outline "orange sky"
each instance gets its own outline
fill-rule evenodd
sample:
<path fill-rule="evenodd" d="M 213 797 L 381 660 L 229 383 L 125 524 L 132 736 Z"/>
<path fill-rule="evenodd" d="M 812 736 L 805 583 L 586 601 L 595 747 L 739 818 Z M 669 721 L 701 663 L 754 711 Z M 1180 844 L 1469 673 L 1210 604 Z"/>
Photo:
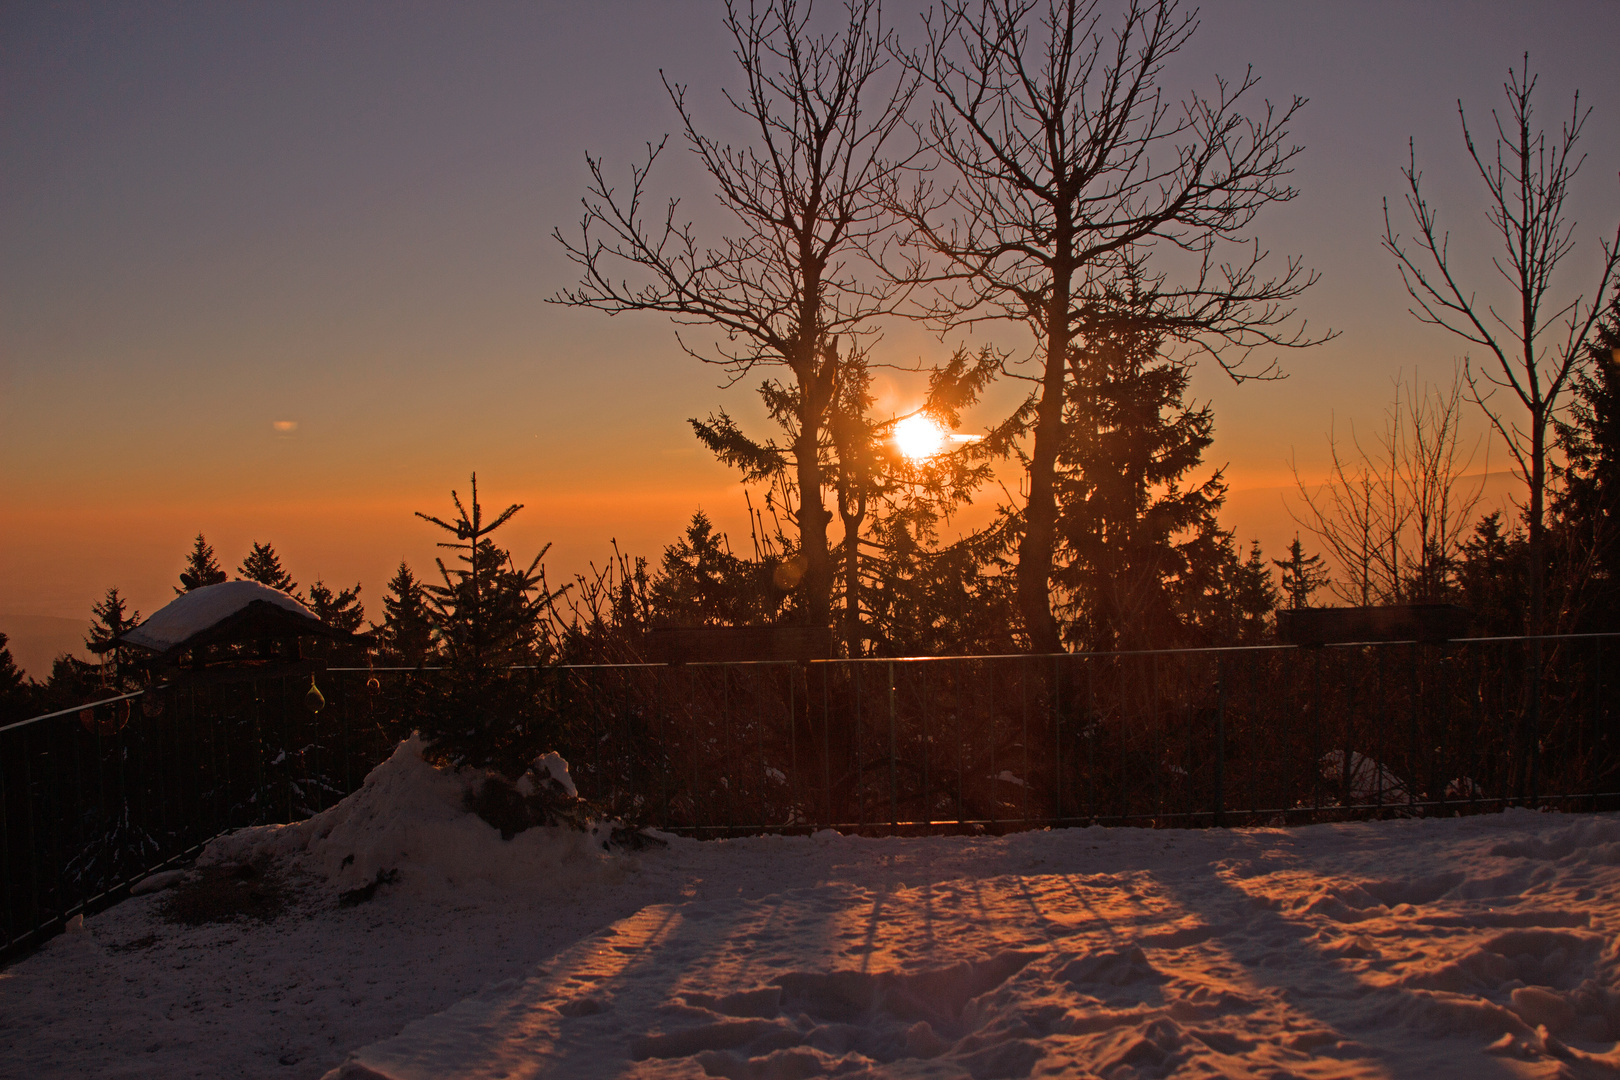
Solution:
<path fill-rule="evenodd" d="M 383 583 L 401 557 L 428 571 L 435 532 L 410 512 L 441 513 L 476 468 L 488 505 L 527 504 L 503 538 L 519 554 L 551 540 L 554 580 L 620 547 L 655 559 L 699 506 L 735 534 L 745 528 L 740 488 L 696 443 L 685 420 L 725 407 L 762 434 L 750 382 L 722 392 L 719 373 L 680 353 L 667 321 L 566 310 L 542 302 L 573 278 L 549 232 L 576 219 L 587 150 L 621 166 L 675 124 L 656 72 L 691 81 L 700 112 L 714 117 L 732 69 L 714 5 L 699 2 L 558 4 L 511 6 L 167 7 L 64 9 L 9 6 L 0 17 L 0 422 L 0 630 L 40 657 L 39 617 L 80 620 L 112 584 L 147 614 L 166 601 L 191 538 L 201 529 L 233 569 L 252 540 L 272 540 L 298 582 L 362 583 L 368 612 L 378 615 Z M 1228 525 L 1277 554 L 1295 529 L 1280 503 L 1293 457 L 1308 477 L 1320 476 L 1329 426 L 1376 429 L 1399 372 L 1448 379 L 1459 344 L 1411 319 L 1390 259 L 1378 249 L 1381 198 L 1396 195 L 1410 135 L 1467 258 L 1483 261 L 1477 186 L 1461 168 L 1456 98 L 1482 118 L 1500 99 L 1500 81 L 1528 47 L 1547 124 L 1564 115 L 1574 88 L 1596 109 L 1572 206 L 1578 247 L 1566 286 L 1589 277 L 1601 231 L 1613 232 L 1620 153 L 1620 84 L 1609 77 L 1620 7 L 1608 2 L 1306 5 L 1231 0 L 1204 5 L 1204 24 L 1166 81 L 1203 87 L 1252 63 L 1268 96 L 1312 98 L 1293 134 L 1308 148 L 1293 179 L 1302 196 L 1262 217 L 1255 232 L 1278 255 L 1298 253 L 1323 276 L 1299 307 L 1312 326 L 1343 331 L 1330 345 L 1284 358 L 1285 382 L 1235 386 L 1213 367 L 1198 370 L 1193 392 L 1214 403 L 1218 439 L 1208 461 L 1229 466 Z M 940 362 L 956 343 L 899 324 L 887 330 L 876 359 L 900 365 Z M 701 209 L 709 197 L 690 165 L 676 158 L 658 182 Z M 879 409 L 913 407 L 921 386 L 896 375 Z M 965 427 L 983 428 L 1015 391 L 1004 388 Z M 911 35 L 913 5 L 890 5 L 889 20 Z M 1012 347 L 1016 331 L 989 329 L 984 339 Z"/>

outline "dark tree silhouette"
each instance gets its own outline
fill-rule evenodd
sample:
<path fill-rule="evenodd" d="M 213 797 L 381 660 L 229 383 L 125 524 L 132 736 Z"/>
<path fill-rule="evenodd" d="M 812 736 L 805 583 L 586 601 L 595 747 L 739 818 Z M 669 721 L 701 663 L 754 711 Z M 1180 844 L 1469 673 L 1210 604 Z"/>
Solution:
<path fill-rule="evenodd" d="M 670 315 L 678 324 L 711 327 L 725 336 L 709 349 L 681 344 L 695 357 L 725 367 L 736 382 L 759 367 L 786 367 L 793 408 L 778 418 L 789 436 L 781 465 L 791 470 L 796 505 L 786 508 L 798 527 L 805 614 L 813 626 L 830 624 L 832 578 L 822 445 L 847 358 L 859 351 L 852 343 L 905 297 L 909 272 L 887 277 L 874 271 L 895 223 L 884 207 L 893 202 L 896 164 L 884 156 L 918 84 L 893 70 L 876 0 L 851 0 L 842 29 L 832 36 L 810 36 L 810 5 L 791 0 L 768 0 L 760 6 L 727 3 L 725 25 L 733 37 L 746 89 L 726 97 L 754 133 L 750 144 L 738 148 L 701 133 L 683 85 L 664 80 L 692 151 L 713 180 L 720 202 L 736 221 L 736 231 L 709 247 L 681 217 L 679 200 L 648 208 L 648 176 L 667 140 L 651 147 L 645 164 L 632 169 L 629 191 L 620 191 L 608 180 L 601 159 L 587 159 L 592 178 L 578 240 L 556 236 L 582 271 L 581 284 L 553 300 L 614 313 L 645 310 Z"/>
<path fill-rule="evenodd" d="M 1106 306 L 1093 306 L 1080 315 L 1065 382 L 1064 440 L 1056 467 L 1058 562 L 1053 575 L 1071 642 L 1089 651 L 1168 646 L 1182 641 L 1183 622 L 1199 605 L 1178 612 L 1178 585 L 1202 576 L 1218 593 L 1229 585 L 1217 564 L 1237 561 L 1229 540 L 1215 522 L 1226 488 L 1220 469 L 1188 488 L 1182 485 L 1214 438 L 1211 406 L 1184 402 L 1190 372 L 1187 365 L 1161 355 L 1164 335 L 1149 323 Z"/>
<path fill-rule="evenodd" d="M 92 606 L 92 623 L 84 640 L 88 651 L 101 659 L 104 677 L 113 685 L 121 685 L 124 676 L 128 674 L 124 667 L 124 649 L 116 644 L 117 638 L 126 631 L 138 625 L 141 620 L 139 611 L 127 612 L 125 600 L 116 587 L 111 587 L 102 600 Z"/>
<path fill-rule="evenodd" d="M 424 587 L 415 577 L 403 560 L 395 574 L 386 585 L 387 591 L 383 600 L 384 622 L 373 627 L 379 652 L 386 660 L 410 666 L 420 666 L 426 662 L 433 649 L 433 625 Z"/>
<path fill-rule="evenodd" d="M 1330 576 L 1319 553 L 1306 556 L 1300 538 L 1297 533 L 1289 548 L 1286 560 L 1271 560 L 1279 570 L 1281 579 L 1280 588 L 1289 610 L 1301 610 L 1308 607 L 1311 594 L 1329 584 Z"/>
<path fill-rule="evenodd" d="M 423 585 L 448 672 L 446 680 L 428 691 L 418 727 L 436 757 L 445 763 L 497 768 L 514 778 L 532 761 L 547 733 L 536 714 L 535 694 L 511 678 L 510 666 L 548 660 L 540 633 L 542 617 L 558 594 L 546 591 L 540 564 L 546 549 L 542 549 L 527 569 L 520 569 L 490 537 L 523 507 L 515 503 L 490 519 L 485 519 L 473 474 L 470 500 L 465 505 L 455 491 L 451 492 L 456 517 L 449 521 L 418 512 L 417 516 L 452 534 L 455 539 L 438 545 L 459 552 L 455 568 L 437 559 L 443 585 Z"/>
<path fill-rule="evenodd" d="M 774 559 L 744 558 L 733 553 L 724 534 L 716 532 L 706 513 L 695 512 L 683 536 L 665 549 L 659 568 L 650 585 L 649 604 L 652 621 L 663 626 L 724 626 L 775 622 L 785 609 L 788 591 L 776 571 L 779 563 Z"/>
<path fill-rule="evenodd" d="M 357 632 L 364 621 L 364 607 L 358 598 L 362 587 L 358 582 L 352 587 L 334 592 L 318 578 L 309 588 L 308 605 L 313 613 L 325 623 L 339 630 L 351 633 Z"/>
<path fill-rule="evenodd" d="M 1561 304 L 1551 298 L 1553 274 L 1573 249 L 1573 222 L 1566 218 L 1565 198 L 1583 159 L 1575 150 L 1590 110 L 1582 111 L 1576 94 L 1571 114 L 1554 142 L 1535 126 L 1531 101 L 1537 78 L 1529 74 L 1527 53 L 1522 72 L 1510 71 L 1505 85 L 1507 116 L 1492 111 L 1497 133 L 1494 155 L 1476 147 L 1460 100 L 1457 107 L 1467 153 L 1487 190 L 1487 216 L 1504 249 L 1491 263 L 1508 288 L 1503 311 L 1462 282 L 1435 209 L 1424 196 L 1413 141 L 1409 141 L 1405 200 L 1417 233 L 1408 240 L 1394 229 L 1386 199 L 1383 245 L 1394 257 L 1419 321 L 1439 326 L 1488 352 L 1489 358 L 1466 368 L 1473 398 L 1506 443 L 1516 471 L 1527 486 L 1526 521 L 1529 595 L 1525 629 L 1534 635 L 1545 631 L 1546 509 L 1550 435 L 1572 377 L 1583 361 L 1620 256 L 1620 227 L 1612 242 L 1601 241 L 1603 258 L 1590 303 L 1583 293 Z M 1507 391 L 1506 408 L 1496 402 L 1497 391 Z"/>
<path fill-rule="evenodd" d="M 550 597 L 541 588 L 540 563 L 550 545 L 544 546 L 526 570 L 518 569 L 507 552 L 496 546 L 489 537 L 521 509 L 523 504 L 512 504 L 489 521 L 484 520 L 474 473 L 471 479 L 470 511 L 454 491 L 450 494 L 458 516 L 451 522 L 417 511 L 416 516 L 453 534 L 457 539 L 437 545 L 460 552 L 456 560 L 463 565 L 452 570 L 436 558 L 443 585 L 423 585 L 447 659 L 453 669 L 482 673 L 501 666 L 532 660 L 538 622 Z"/>
<path fill-rule="evenodd" d="M 9 648 L 7 635 L 0 633 L 0 719 L 9 722 L 24 718 L 33 706 L 34 688 L 16 665 Z"/>
<path fill-rule="evenodd" d="M 1254 101 L 1258 79 L 1251 71 L 1235 84 L 1218 81 L 1213 97 L 1191 94 L 1177 105 L 1163 99 L 1160 81 L 1165 63 L 1192 37 L 1197 20 L 1171 0 L 1135 0 L 1111 23 L 1100 0 L 946 0 L 928 23 L 928 49 L 907 62 L 936 91 L 926 139 L 955 180 L 942 194 L 925 179 L 906 208 L 906 216 L 944 261 L 941 278 L 954 284 L 927 314 L 947 324 L 1002 318 L 1026 324 L 1036 339 L 1035 416 L 1017 568 L 1019 602 L 1030 649 L 1048 653 L 1060 645 L 1049 593 L 1057 535 L 1057 462 L 1063 440 L 1064 386 L 1080 313 L 1101 287 L 1135 277 L 1137 300 L 1168 336 L 1216 358 L 1236 378 L 1254 347 L 1312 345 L 1303 329 L 1286 330 L 1293 312 L 1286 305 L 1315 279 L 1292 260 L 1278 277 L 1263 276 L 1264 252 L 1237 244 L 1262 207 L 1295 196 L 1285 180 L 1298 149 L 1285 140 L 1302 98 L 1279 109 Z M 1154 245 L 1176 252 L 1191 273 L 1175 286 L 1145 270 Z"/>
<path fill-rule="evenodd" d="M 1339 569 L 1330 585 L 1334 592 L 1351 604 L 1438 602 L 1452 590 L 1455 565 L 1483 492 L 1484 477 L 1469 478 L 1478 447 L 1465 448 L 1460 437 L 1464 384 L 1460 370 L 1447 388 L 1420 383 L 1415 373 L 1408 382 L 1396 381 L 1394 398 L 1375 441 L 1365 444 L 1352 428 L 1352 454 L 1342 449 L 1335 432 L 1329 432 L 1330 472 L 1326 482 L 1313 489 L 1294 471 L 1302 508 L 1289 513 L 1318 538 Z"/>
<path fill-rule="evenodd" d="M 177 595 L 198 588 L 227 581 L 227 575 L 217 562 L 214 550 L 206 541 L 203 534 L 199 532 L 194 542 L 194 546 L 187 559 L 187 567 L 178 575 L 181 585 L 175 589 Z"/>
<path fill-rule="evenodd" d="M 1236 570 L 1233 600 L 1239 627 L 1239 642 L 1253 643 L 1262 639 L 1270 629 L 1270 616 L 1278 607 L 1279 591 L 1264 557 L 1258 540 L 1252 540 L 1247 557 Z"/>
<path fill-rule="evenodd" d="M 987 346 L 975 354 L 959 349 L 946 364 L 931 369 L 924 401 L 915 411 L 883 420 L 872 416 L 871 371 L 863 353 L 846 358 L 820 447 L 823 473 L 834 496 L 843 534 L 837 549 L 833 593 L 842 605 L 839 632 L 848 656 L 862 655 L 864 641 L 885 637 L 871 625 L 872 605 L 862 599 L 891 574 L 913 572 L 916 561 L 930 559 L 939 520 L 991 477 L 991 462 L 1006 456 L 1027 418 L 1021 411 L 993 429 L 920 462 L 909 461 L 893 443 L 896 425 L 919 415 L 950 431 L 960 426 L 960 412 L 974 404 L 999 368 L 1000 356 Z M 752 441 L 724 411 L 704 422 L 692 421 L 699 436 L 722 460 L 743 470 L 745 480 L 782 480 L 788 472 L 789 449 L 770 441 Z M 799 395 L 795 387 L 769 382 L 761 391 L 769 415 L 788 428 L 798 407 Z M 791 557 L 774 572 L 791 584 L 801 570 Z"/>
<path fill-rule="evenodd" d="M 271 544 L 254 541 L 248 554 L 238 569 L 240 579 L 254 581 L 296 597 L 297 585 L 283 568 L 279 557 Z"/>
<path fill-rule="evenodd" d="M 1528 568 L 1525 556 L 1526 540 L 1522 530 L 1504 531 L 1501 511 L 1493 511 L 1477 521 L 1472 535 L 1462 546 L 1456 574 L 1461 603 L 1472 612 L 1476 629 L 1486 635 L 1510 635 L 1522 632 L 1528 597 Z"/>
<path fill-rule="evenodd" d="M 1562 485 L 1552 498 L 1552 508 L 1560 541 L 1554 563 L 1559 567 L 1561 606 L 1569 626 L 1591 631 L 1614 629 L 1620 619 L 1620 293 L 1617 289 L 1589 347 L 1589 365 L 1575 375 L 1568 421 L 1557 424 L 1557 440 L 1566 462 L 1556 473 Z"/>

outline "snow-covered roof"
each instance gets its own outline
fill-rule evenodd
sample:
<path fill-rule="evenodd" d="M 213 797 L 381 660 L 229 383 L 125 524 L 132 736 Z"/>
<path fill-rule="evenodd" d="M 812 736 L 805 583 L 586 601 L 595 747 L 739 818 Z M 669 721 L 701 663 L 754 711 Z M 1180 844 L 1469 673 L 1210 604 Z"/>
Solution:
<path fill-rule="evenodd" d="M 266 604 L 285 611 L 296 621 L 306 621 L 325 631 L 325 626 L 313 612 L 288 594 L 253 581 L 231 581 L 192 590 L 181 595 L 133 629 L 121 635 L 121 641 L 158 652 L 167 652 L 216 627 L 255 604 Z"/>

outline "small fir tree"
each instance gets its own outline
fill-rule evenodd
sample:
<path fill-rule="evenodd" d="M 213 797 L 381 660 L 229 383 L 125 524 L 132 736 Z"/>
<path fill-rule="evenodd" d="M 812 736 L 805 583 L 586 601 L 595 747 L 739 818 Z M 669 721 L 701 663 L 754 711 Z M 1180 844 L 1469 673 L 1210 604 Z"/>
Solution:
<path fill-rule="evenodd" d="M 126 602 L 116 587 L 111 587 L 101 601 L 93 605 L 91 627 L 84 640 L 88 651 L 101 658 L 102 676 L 110 685 L 121 686 L 129 675 L 124 648 L 117 644 L 118 637 L 141 622 L 139 611 L 126 614 Z"/>
<path fill-rule="evenodd" d="M 16 664 L 9 649 L 7 635 L 0 633 L 0 720 L 9 722 L 21 719 L 30 711 L 33 696 L 32 687 Z"/>
<path fill-rule="evenodd" d="M 187 567 L 178 575 L 181 583 L 175 590 L 178 595 L 202 587 L 225 582 L 228 576 L 218 563 L 212 546 L 207 543 L 203 534 L 199 532 L 195 540 L 193 549 L 187 559 Z"/>
<path fill-rule="evenodd" d="M 1305 555 L 1297 533 L 1289 549 L 1288 559 L 1271 561 L 1280 569 L 1282 595 L 1286 600 L 1290 610 L 1301 610 L 1308 607 L 1311 594 L 1327 585 L 1331 579 L 1320 554 Z"/>
<path fill-rule="evenodd" d="M 1456 575 L 1462 604 L 1472 612 L 1477 629 L 1487 635 L 1510 635 L 1521 632 L 1524 612 L 1529 602 L 1529 587 L 1526 566 L 1527 540 L 1522 530 L 1504 531 L 1501 511 L 1492 511 L 1476 524 L 1473 536 L 1463 544 Z"/>
<path fill-rule="evenodd" d="M 357 632 L 364 620 L 364 608 L 359 599 L 360 583 L 335 593 L 318 578 L 309 590 L 309 608 L 321 621 L 334 628 L 349 633 Z"/>
<path fill-rule="evenodd" d="M 426 663 L 433 650 L 434 636 L 432 617 L 424 587 L 416 578 L 406 563 L 402 561 L 395 575 L 387 584 L 383 601 L 384 617 L 382 624 L 373 627 L 379 653 L 385 660 L 402 665 L 420 666 Z"/>
<path fill-rule="evenodd" d="M 788 596 L 786 576 L 775 573 L 775 562 L 742 558 L 732 553 L 725 534 L 717 532 L 705 512 L 696 510 L 682 538 L 665 549 L 659 571 L 651 583 L 650 606 L 653 622 L 667 626 L 723 626 L 770 622 L 781 612 Z"/>
<path fill-rule="evenodd" d="M 524 571 L 489 536 L 523 507 L 516 503 L 486 522 L 473 475 L 469 506 L 452 490 L 457 516 L 452 522 L 418 512 L 417 516 L 453 534 L 455 539 L 438 545 L 459 552 L 455 569 L 436 559 L 444 584 L 423 586 L 449 670 L 444 690 L 426 711 L 419 728 L 435 757 L 446 764 L 494 768 L 512 777 L 520 775 L 542 749 L 549 731 L 539 720 L 533 695 L 509 677 L 509 667 L 540 660 L 539 624 L 542 615 L 557 595 L 546 591 L 540 564 L 545 548 Z"/>
<path fill-rule="evenodd" d="M 311 586 L 306 604 L 321 621 L 337 630 L 351 634 L 358 632 L 364 621 L 364 607 L 358 599 L 362 587 L 358 582 L 352 587 L 334 592 L 318 578 Z M 363 649 L 354 643 L 323 640 L 315 644 L 315 654 L 334 663 L 346 663 L 361 659 Z"/>
<path fill-rule="evenodd" d="M 239 568 L 240 579 L 254 581 L 296 597 L 297 585 L 283 568 L 280 560 L 271 543 L 261 543 L 254 541 L 248 554 Z"/>
<path fill-rule="evenodd" d="M 531 651 L 542 606 L 533 595 L 542 578 L 537 569 L 549 545 L 539 553 L 526 571 L 518 570 L 507 552 L 497 547 L 489 537 L 523 507 L 513 504 L 485 523 L 473 473 L 469 511 L 454 490 L 451 494 L 458 517 L 452 522 L 419 512 L 415 515 L 453 534 L 457 539 L 437 545 L 460 552 L 456 560 L 464 565 L 453 570 L 436 558 L 443 585 L 424 585 L 450 666 L 457 670 L 482 672 L 532 659 Z"/>
<path fill-rule="evenodd" d="M 1239 625 L 1239 639 L 1244 643 L 1252 643 L 1265 638 L 1269 626 L 1269 618 L 1278 605 L 1279 593 L 1271 572 L 1264 559 L 1259 541 L 1252 539 L 1247 558 L 1237 567 L 1234 599 Z"/>

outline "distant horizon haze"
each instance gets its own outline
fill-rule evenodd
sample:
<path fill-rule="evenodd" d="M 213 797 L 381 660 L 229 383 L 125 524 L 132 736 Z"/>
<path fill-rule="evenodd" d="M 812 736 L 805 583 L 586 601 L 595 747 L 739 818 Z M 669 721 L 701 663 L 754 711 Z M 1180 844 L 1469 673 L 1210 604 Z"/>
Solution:
<path fill-rule="evenodd" d="M 384 584 L 401 559 L 431 578 L 437 535 L 412 512 L 443 514 L 476 470 L 485 506 L 526 505 L 498 540 L 527 559 L 545 543 L 554 585 L 610 557 L 609 539 L 654 563 L 700 507 L 742 547 L 748 533 L 741 485 L 696 442 L 687 421 L 725 408 L 753 433 L 768 433 L 750 379 L 722 390 L 723 373 L 683 354 L 667 319 L 614 317 L 544 303 L 575 276 L 550 230 L 576 227 L 589 152 L 623 178 L 649 141 L 679 130 L 658 74 L 689 85 L 700 121 L 727 138 L 742 134 L 719 94 L 737 81 L 718 5 L 694 1 L 553 3 L 523 5 L 341 4 L 12 5 L 0 13 L 0 548 L 0 628 L 31 675 L 51 633 L 23 632 L 7 620 L 88 620 L 91 605 L 114 585 L 146 616 L 169 599 L 191 539 L 201 530 L 233 572 L 253 540 L 273 542 L 298 584 L 361 585 L 368 617 L 380 617 Z M 1586 290 L 1620 209 L 1620 86 L 1611 74 L 1620 5 L 1602 0 L 1323 4 L 1222 0 L 1201 4 L 1199 30 L 1162 79 L 1169 100 L 1255 68 L 1264 99 L 1310 98 L 1290 134 L 1306 148 L 1291 179 L 1301 195 L 1260 215 L 1252 234 L 1279 260 L 1295 254 L 1322 277 L 1297 306 L 1311 328 L 1341 331 L 1328 345 L 1279 356 L 1286 379 L 1236 385 L 1208 361 L 1195 371 L 1191 395 L 1214 406 L 1215 440 L 1197 477 L 1225 464 L 1231 491 L 1221 523 L 1278 558 L 1295 528 L 1280 504 L 1292 461 L 1312 483 L 1327 473 L 1327 432 L 1378 431 L 1399 377 L 1446 384 L 1465 344 L 1414 319 L 1391 257 L 1379 248 L 1384 197 L 1399 214 L 1409 138 L 1457 255 L 1483 295 L 1494 287 L 1481 186 L 1465 156 L 1456 101 L 1487 146 L 1509 66 L 1538 74 L 1537 119 L 1552 132 L 1568 117 L 1573 93 L 1593 109 L 1569 206 L 1576 251 L 1553 284 L 1563 296 Z M 898 368 L 942 362 L 957 345 L 1027 346 L 1014 326 L 939 337 L 922 326 L 895 322 L 876 345 L 880 415 L 914 408 L 923 384 Z M 651 186 L 676 196 L 714 237 L 713 197 L 676 137 Z M 964 418 L 963 432 L 984 430 L 1020 391 L 1009 383 Z M 921 3 L 889 4 L 884 19 L 914 43 Z M 1003 496 L 991 487 L 958 519 L 967 522 Z M 1484 438 L 1484 423 L 1468 406 L 1464 441 Z M 1508 457 L 1493 444 L 1487 467 L 1500 474 Z M 1514 489 L 1492 476 L 1497 505 Z"/>

